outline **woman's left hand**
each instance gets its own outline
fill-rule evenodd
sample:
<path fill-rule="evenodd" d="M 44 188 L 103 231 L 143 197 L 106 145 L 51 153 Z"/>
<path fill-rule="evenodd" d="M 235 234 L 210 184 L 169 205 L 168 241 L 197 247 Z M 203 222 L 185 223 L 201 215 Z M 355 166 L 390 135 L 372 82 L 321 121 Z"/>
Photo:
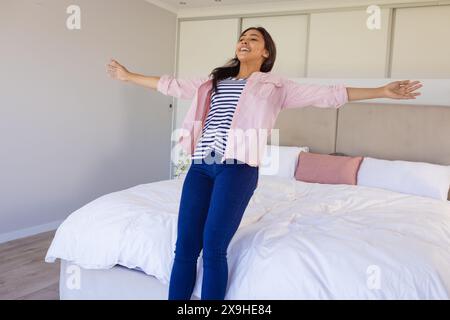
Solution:
<path fill-rule="evenodd" d="M 419 81 L 402 80 L 404 81 L 395 81 L 388 84 L 382 87 L 383 93 L 384 98 L 400 99 L 415 99 L 421 92 L 413 92 L 423 86 Z"/>

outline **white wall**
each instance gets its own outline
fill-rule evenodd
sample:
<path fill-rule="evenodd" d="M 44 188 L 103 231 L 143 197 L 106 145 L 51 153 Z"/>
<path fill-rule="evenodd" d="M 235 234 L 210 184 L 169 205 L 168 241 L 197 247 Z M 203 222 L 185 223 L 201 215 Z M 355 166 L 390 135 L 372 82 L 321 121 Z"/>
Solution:
<path fill-rule="evenodd" d="M 70 31 L 66 27 L 67 7 L 75 1 L 65 0 L 30 1 L 26 0 L 1 0 L 0 5 L 0 64 L 1 68 L 0 89 L 0 242 L 53 229 L 73 211 L 102 195 L 140 184 L 169 178 L 171 124 L 173 112 L 169 105 L 173 99 L 143 88 L 114 81 L 108 77 L 105 66 L 111 56 L 116 58 L 131 70 L 151 75 L 173 73 L 175 57 L 176 15 L 141 0 L 76 0 L 81 9 L 81 30 Z"/>

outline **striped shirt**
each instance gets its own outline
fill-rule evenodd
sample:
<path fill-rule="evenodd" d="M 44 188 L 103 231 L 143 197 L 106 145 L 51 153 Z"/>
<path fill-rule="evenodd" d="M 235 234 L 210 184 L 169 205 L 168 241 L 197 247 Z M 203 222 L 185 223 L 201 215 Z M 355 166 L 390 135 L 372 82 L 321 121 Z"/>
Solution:
<path fill-rule="evenodd" d="M 202 134 L 197 144 L 191 159 L 201 159 L 209 156 L 212 151 L 214 151 L 213 156 L 220 159 L 223 155 L 225 151 L 227 135 L 230 128 L 235 109 L 242 91 L 247 81 L 246 79 L 238 79 L 233 77 L 229 77 L 218 82 L 217 86 L 218 92 L 212 92 L 210 109 L 202 129 Z"/>

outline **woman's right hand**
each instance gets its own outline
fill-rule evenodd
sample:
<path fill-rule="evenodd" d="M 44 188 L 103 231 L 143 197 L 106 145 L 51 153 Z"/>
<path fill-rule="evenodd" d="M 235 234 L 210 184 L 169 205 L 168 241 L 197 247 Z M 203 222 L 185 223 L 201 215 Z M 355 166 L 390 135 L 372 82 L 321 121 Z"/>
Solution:
<path fill-rule="evenodd" d="M 123 81 L 128 81 L 130 76 L 130 72 L 123 66 L 115 60 L 111 59 L 110 63 L 107 66 L 107 71 L 111 78 Z"/>

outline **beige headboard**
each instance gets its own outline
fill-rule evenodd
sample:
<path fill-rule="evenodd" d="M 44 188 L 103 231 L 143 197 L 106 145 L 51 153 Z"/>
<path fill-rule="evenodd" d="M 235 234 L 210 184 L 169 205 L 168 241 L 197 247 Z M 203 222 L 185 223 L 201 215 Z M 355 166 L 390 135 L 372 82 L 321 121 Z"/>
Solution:
<path fill-rule="evenodd" d="M 442 106 L 374 103 L 353 103 L 344 105 L 338 109 L 313 107 L 286 109 L 279 114 L 275 126 L 279 131 L 280 145 L 293 146 L 308 146 L 311 152 L 322 153 L 330 153 L 339 152 L 351 156 L 367 156 L 377 158 L 393 160 L 419 161 L 445 165 L 450 165 L 450 107 Z M 450 201 L 450 189 L 448 198 Z"/>

